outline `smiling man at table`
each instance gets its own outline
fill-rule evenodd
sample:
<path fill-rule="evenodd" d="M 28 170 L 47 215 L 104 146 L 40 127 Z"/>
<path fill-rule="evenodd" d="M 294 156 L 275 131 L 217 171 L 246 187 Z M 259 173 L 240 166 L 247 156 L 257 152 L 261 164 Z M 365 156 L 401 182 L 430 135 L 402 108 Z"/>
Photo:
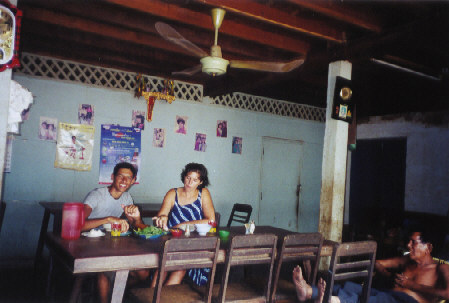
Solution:
<path fill-rule="evenodd" d="M 84 231 L 99 227 L 107 223 L 119 222 L 121 225 L 121 231 L 126 232 L 129 228 L 129 224 L 134 225 L 143 224 L 143 222 L 138 207 L 133 204 L 133 200 L 131 196 L 127 191 L 135 182 L 137 173 L 137 169 L 130 163 L 123 162 L 116 165 L 111 176 L 112 183 L 109 187 L 98 188 L 91 191 L 84 200 L 84 207 L 86 219 L 82 229 Z M 111 282 L 115 276 L 110 273 L 100 273 L 98 276 L 98 286 L 101 303 L 108 302 Z M 144 281 L 148 276 L 149 272 L 144 270 L 130 273 L 130 278 L 137 278 Z M 124 214 L 127 220 L 121 218 Z"/>

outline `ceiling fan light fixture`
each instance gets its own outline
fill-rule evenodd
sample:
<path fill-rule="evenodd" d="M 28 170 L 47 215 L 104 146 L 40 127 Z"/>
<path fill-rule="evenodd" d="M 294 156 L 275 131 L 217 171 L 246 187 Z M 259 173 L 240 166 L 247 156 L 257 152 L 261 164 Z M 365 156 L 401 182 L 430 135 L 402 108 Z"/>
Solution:
<path fill-rule="evenodd" d="M 229 61 L 225 59 L 218 57 L 210 56 L 206 56 L 208 57 L 204 57 L 200 60 L 202 65 L 202 72 L 206 73 L 213 76 L 218 76 L 223 74 L 227 72 L 226 71 Z"/>

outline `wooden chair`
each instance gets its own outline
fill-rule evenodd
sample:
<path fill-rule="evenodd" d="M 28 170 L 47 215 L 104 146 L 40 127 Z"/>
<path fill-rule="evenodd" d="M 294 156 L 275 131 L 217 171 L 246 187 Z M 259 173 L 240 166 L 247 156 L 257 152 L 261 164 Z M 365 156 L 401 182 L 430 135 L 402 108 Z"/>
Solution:
<path fill-rule="evenodd" d="M 376 241 L 359 241 L 357 242 L 349 242 L 336 244 L 333 250 L 329 268 L 329 274 L 326 280 L 326 289 L 323 302 L 331 302 L 332 290 L 335 282 L 345 281 L 351 279 L 362 283 L 362 293 L 358 301 L 362 303 L 367 303 L 370 295 L 372 278 L 374 269 L 377 245 Z"/>
<path fill-rule="evenodd" d="M 249 222 L 252 211 L 252 206 L 248 204 L 241 204 L 238 203 L 234 204 L 226 227 L 230 227 L 233 221 L 245 224 Z"/>
<path fill-rule="evenodd" d="M 297 300 L 295 287 L 291 279 L 291 273 L 290 271 L 288 281 L 280 280 L 281 267 L 286 262 L 302 262 L 304 270 L 303 273 L 305 278 L 309 285 L 315 285 L 323 241 L 322 234 L 317 232 L 315 233 L 299 233 L 286 235 L 283 240 L 282 247 L 276 261 L 272 292 L 271 293 L 271 302 L 275 302 L 281 300 L 288 300 L 294 302 Z"/>
<path fill-rule="evenodd" d="M 210 303 L 212 296 L 212 290 L 215 274 L 220 241 L 217 237 L 202 237 L 200 238 L 173 238 L 166 241 L 162 252 L 159 259 L 159 269 L 155 288 L 139 288 L 131 289 L 131 297 L 128 301 L 137 302 L 149 302 L 152 300 L 153 303 L 166 302 L 171 303 L 175 302 L 179 303 L 186 302 L 205 302 Z M 168 286 L 163 286 L 163 277 L 167 272 L 190 269 L 192 268 L 211 268 L 209 279 L 203 296 L 199 292 L 194 290 L 187 284 Z"/>
<path fill-rule="evenodd" d="M 220 222 L 221 216 L 219 212 L 215 212 L 215 221 L 217 225 L 218 228 L 220 226 Z"/>
<path fill-rule="evenodd" d="M 242 235 L 234 236 L 231 240 L 230 246 L 226 254 L 226 258 L 220 288 L 217 296 L 214 290 L 214 302 L 240 302 L 240 300 L 247 302 L 268 302 L 271 288 L 272 276 L 276 252 L 277 236 L 272 234 L 257 234 L 253 235 Z M 229 282 L 230 267 L 235 266 L 252 265 L 255 264 L 265 264 L 269 267 L 268 272 L 262 276 L 267 279 L 264 289 L 255 289 L 246 283 L 242 282 L 234 283 Z"/>

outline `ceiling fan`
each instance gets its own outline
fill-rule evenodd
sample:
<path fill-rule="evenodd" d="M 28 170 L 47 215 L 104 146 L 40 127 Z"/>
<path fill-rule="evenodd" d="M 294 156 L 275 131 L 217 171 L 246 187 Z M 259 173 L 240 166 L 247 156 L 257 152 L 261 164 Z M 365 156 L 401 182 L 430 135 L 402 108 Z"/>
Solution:
<path fill-rule="evenodd" d="M 214 8 L 212 11 L 212 19 L 215 31 L 215 36 L 214 45 L 212 45 L 210 55 L 184 37 L 168 24 L 161 22 L 156 22 L 155 27 L 158 33 L 165 39 L 181 47 L 200 58 L 201 64 L 191 68 L 181 71 L 171 73 L 175 75 L 186 75 L 190 76 L 200 71 L 215 76 L 221 75 L 225 73 L 228 66 L 231 68 L 235 68 L 248 69 L 260 71 L 281 73 L 290 71 L 300 66 L 304 63 L 304 59 L 297 59 L 287 62 L 272 62 L 256 61 L 234 60 L 229 60 L 223 59 L 220 46 L 217 44 L 218 36 L 218 31 L 222 23 L 226 10 L 219 8 Z"/>

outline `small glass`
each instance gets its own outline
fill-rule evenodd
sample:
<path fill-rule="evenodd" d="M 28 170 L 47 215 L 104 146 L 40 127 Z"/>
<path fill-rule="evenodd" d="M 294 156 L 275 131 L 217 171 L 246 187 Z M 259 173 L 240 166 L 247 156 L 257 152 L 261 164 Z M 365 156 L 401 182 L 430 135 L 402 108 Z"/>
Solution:
<path fill-rule="evenodd" d="M 111 236 L 120 236 L 121 234 L 121 224 L 118 222 L 114 222 L 113 224 L 112 222 L 111 229 Z"/>

